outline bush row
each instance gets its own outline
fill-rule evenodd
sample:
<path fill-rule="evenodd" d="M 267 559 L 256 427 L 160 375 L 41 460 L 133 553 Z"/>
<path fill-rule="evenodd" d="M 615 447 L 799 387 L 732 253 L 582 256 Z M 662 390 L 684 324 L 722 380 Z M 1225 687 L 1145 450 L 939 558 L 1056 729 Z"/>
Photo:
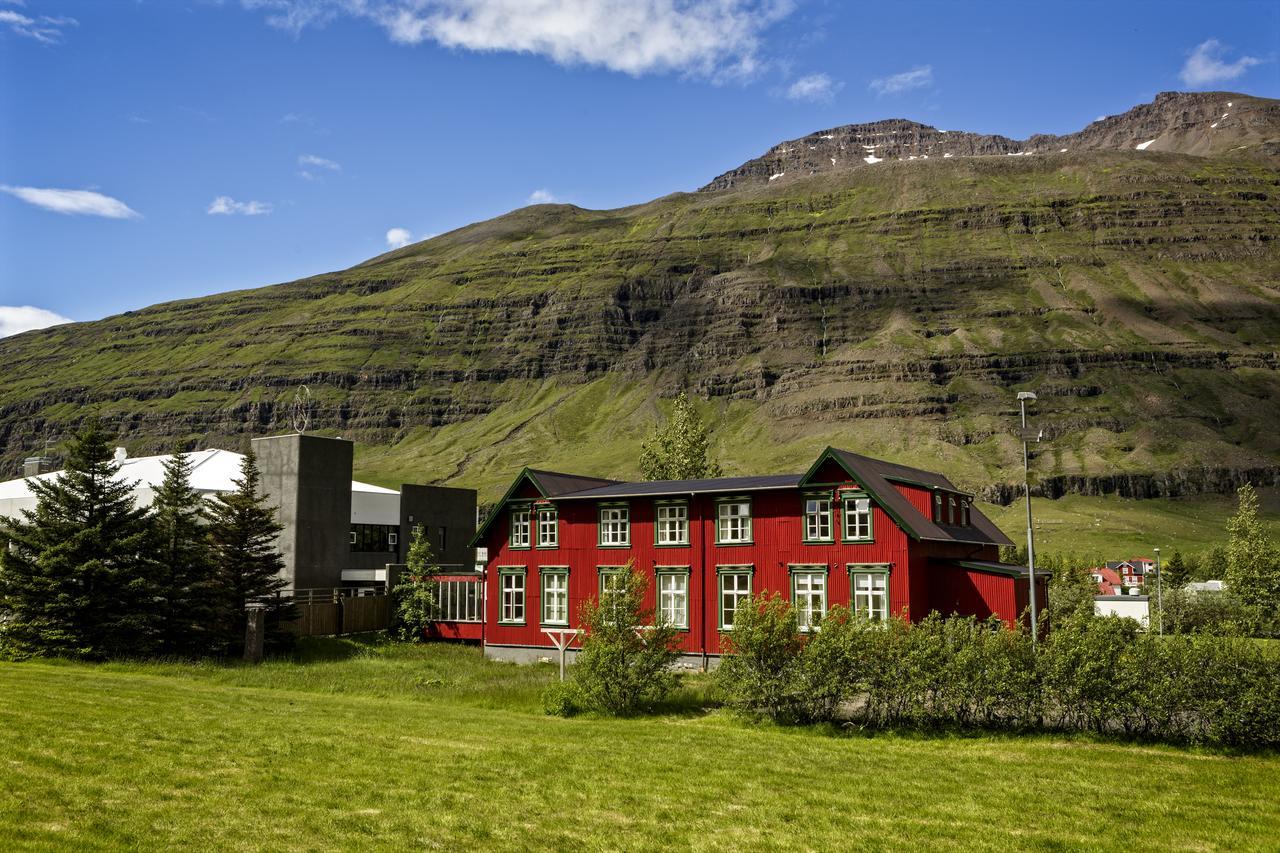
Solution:
<path fill-rule="evenodd" d="M 877 624 L 853 617 L 845 608 L 833 607 L 815 632 L 801 635 L 789 603 L 777 596 L 756 599 L 738 612 L 717 677 L 727 703 L 742 712 L 786 723 L 841 721 L 869 727 L 964 727 L 1021 730 L 1085 731 L 1182 743 L 1205 743 L 1251 749 L 1280 747 L 1280 656 L 1266 654 L 1255 640 L 1207 635 L 1162 637 L 1140 632 L 1132 620 L 1089 617 L 1061 622 L 1036 649 L 1026 631 L 1010 630 L 1000 621 L 932 615 L 915 624 L 899 618 Z"/>

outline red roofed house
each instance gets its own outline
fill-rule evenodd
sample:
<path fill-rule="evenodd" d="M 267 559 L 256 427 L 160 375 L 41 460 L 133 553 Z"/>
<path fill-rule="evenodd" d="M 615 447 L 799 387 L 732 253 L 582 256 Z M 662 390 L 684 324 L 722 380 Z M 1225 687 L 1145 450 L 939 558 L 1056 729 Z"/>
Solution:
<path fill-rule="evenodd" d="M 804 474 L 735 477 L 685 481 L 625 482 L 523 469 L 471 543 L 486 549 L 482 626 L 438 625 L 440 636 L 472 636 L 467 627 L 480 627 L 487 656 L 523 662 L 554 654 L 553 634 L 577 627 L 580 604 L 599 595 L 629 561 L 652 577 L 650 605 L 684 630 L 683 650 L 704 663 L 721 652 L 720 632 L 731 631 L 736 608 L 749 595 L 778 590 L 795 604 L 803 628 L 814 622 L 837 603 L 877 620 L 901 613 L 916 621 L 931 611 L 1000 618 L 1012 623 L 1027 607 L 1027 568 L 998 563 L 998 547 L 1011 541 L 973 505 L 973 499 L 941 475 L 827 448 Z M 1043 603 L 1045 580 L 1037 590 Z"/>
<path fill-rule="evenodd" d="M 1117 571 L 1109 565 L 1092 570 L 1092 578 L 1098 586 L 1098 595 L 1120 595 L 1123 582 Z"/>

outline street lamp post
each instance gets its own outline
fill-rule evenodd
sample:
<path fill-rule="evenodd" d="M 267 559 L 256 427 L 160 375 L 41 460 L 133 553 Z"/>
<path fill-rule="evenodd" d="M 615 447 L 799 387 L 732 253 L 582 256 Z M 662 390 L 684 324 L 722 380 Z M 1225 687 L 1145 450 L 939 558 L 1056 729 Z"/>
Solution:
<path fill-rule="evenodd" d="M 1024 480 L 1027 526 L 1027 550 L 1029 577 L 1030 628 L 1033 647 L 1036 645 L 1038 637 L 1037 622 L 1037 600 L 1031 501 L 1029 481 L 1029 453 L 1028 446 L 1029 436 L 1027 427 L 1026 404 L 1028 400 L 1033 401 L 1037 400 L 1036 393 L 1029 391 L 1020 391 L 1017 395 L 1021 411 L 1021 432 L 1024 454 Z"/>
<path fill-rule="evenodd" d="M 1163 617 L 1161 576 L 1160 547 L 1154 548 L 1157 597 L 1158 627 L 1158 635 L 1163 636 Z"/>

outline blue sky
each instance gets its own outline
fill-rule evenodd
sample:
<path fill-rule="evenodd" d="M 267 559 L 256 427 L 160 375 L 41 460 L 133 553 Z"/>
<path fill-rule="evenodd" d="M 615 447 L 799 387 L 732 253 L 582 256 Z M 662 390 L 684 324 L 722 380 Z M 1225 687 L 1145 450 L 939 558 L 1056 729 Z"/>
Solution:
<path fill-rule="evenodd" d="M 277 282 L 349 266 L 387 250 L 389 240 L 415 240 L 544 199 L 606 209 L 696 187 L 781 140 L 843 123 L 902 116 L 943 127 L 1024 137 L 1035 132 L 1067 133 L 1172 89 L 1224 89 L 1280 98 L 1280 4 L 1270 2 L 1130 3 L 839 3 L 817 0 L 6 0 L 0 4 L 0 336 L 59 317 L 91 319 L 172 299 Z"/>

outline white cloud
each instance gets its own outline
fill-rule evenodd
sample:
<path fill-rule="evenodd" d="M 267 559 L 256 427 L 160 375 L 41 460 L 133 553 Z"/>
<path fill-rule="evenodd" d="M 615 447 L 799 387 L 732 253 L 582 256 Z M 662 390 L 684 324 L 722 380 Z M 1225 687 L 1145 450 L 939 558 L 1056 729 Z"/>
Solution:
<path fill-rule="evenodd" d="M 933 83 L 932 66 L 926 65 L 914 68 L 908 71 L 881 78 L 872 79 L 868 87 L 879 95 L 894 94 L 930 85 Z"/>
<path fill-rule="evenodd" d="M 544 188 L 539 188 L 530 193 L 527 199 L 527 204 L 548 204 L 557 203 L 559 200 L 552 192 Z"/>
<path fill-rule="evenodd" d="M 32 306 L 6 306 L 0 305 L 0 338 L 6 337 L 28 331 L 71 322 L 72 320 L 48 310 Z"/>
<path fill-rule="evenodd" d="M 68 215 L 91 215 L 119 219 L 136 218 L 140 215 L 119 200 L 93 191 L 50 188 L 20 187 L 0 185 L 0 191 L 13 195 L 32 205 L 55 212 Z"/>
<path fill-rule="evenodd" d="M 39 16 L 33 17 L 11 10 L 0 10 L 0 25 L 6 26 L 13 33 L 47 44 L 57 44 L 62 40 L 63 30 L 68 27 L 78 26 L 78 20 L 63 16 Z M 25 6 L 24 2 L 11 5 Z"/>
<path fill-rule="evenodd" d="M 403 247 L 413 242 L 411 233 L 408 229 L 397 227 L 387 230 L 385 237 L 388 247 L 394 249 Z"/>
<path fill-rule="evenodd" d="M 213 215 L 244 215 L 248 216 L 263 215 L 271 213 L 273 208 L 271 204 L 257 201 L 239 202 L 228 196 L 219 196 L 207 207 L 207 213 Z"/>
<path fill-rule="evenodd" d="M 1227 47 L 1215 39 L 1208 39 L 1197 46 L 1188 57 L 1179 75 L 1183 83 L 1192 87 L 1199 87 L 1233 80 L 1239 77 L 1251 67 L 1263 63 L 1260 59 L 1249 56 L 1243 56 L 1233 62 L 1225 62 L 1223 56 Z"/>
<path fill-rule="evenodd" d="M 342 14 L 363 19 L 382 27 L 394 43 L 414 45 L 430 40 L 443 46 L 478 51 L 507 51 L 540 55 L 560 64 L 598 66 L 635 75 L 671 71 L 714 77 L 748 76 L 759 68 L 760 37 L 765 29 L 791 12 L 794 0 L 241 0 L 246 8 L 266 11 L 268 24 L 297 34 L 309 26 L 323 26 Z"/>
<path fill-rule="evenodd" d="M 341 171 L 341 165 L 334 161 L 311 154 L 305 154 L 298 157 L 298 164 L 302 166 L 309 166 L 326 169 L 332 171 Z"/>
<path fill-rule="evenodd" d="M 818 73 L 803 77 L 793 82 L 786 92 L 786 97 L 791 100 L 802 101 L 828 102 L 832 100 L 833 96 L 843 88 L 843 83 L 833 80 L 825 73 Z"/>

